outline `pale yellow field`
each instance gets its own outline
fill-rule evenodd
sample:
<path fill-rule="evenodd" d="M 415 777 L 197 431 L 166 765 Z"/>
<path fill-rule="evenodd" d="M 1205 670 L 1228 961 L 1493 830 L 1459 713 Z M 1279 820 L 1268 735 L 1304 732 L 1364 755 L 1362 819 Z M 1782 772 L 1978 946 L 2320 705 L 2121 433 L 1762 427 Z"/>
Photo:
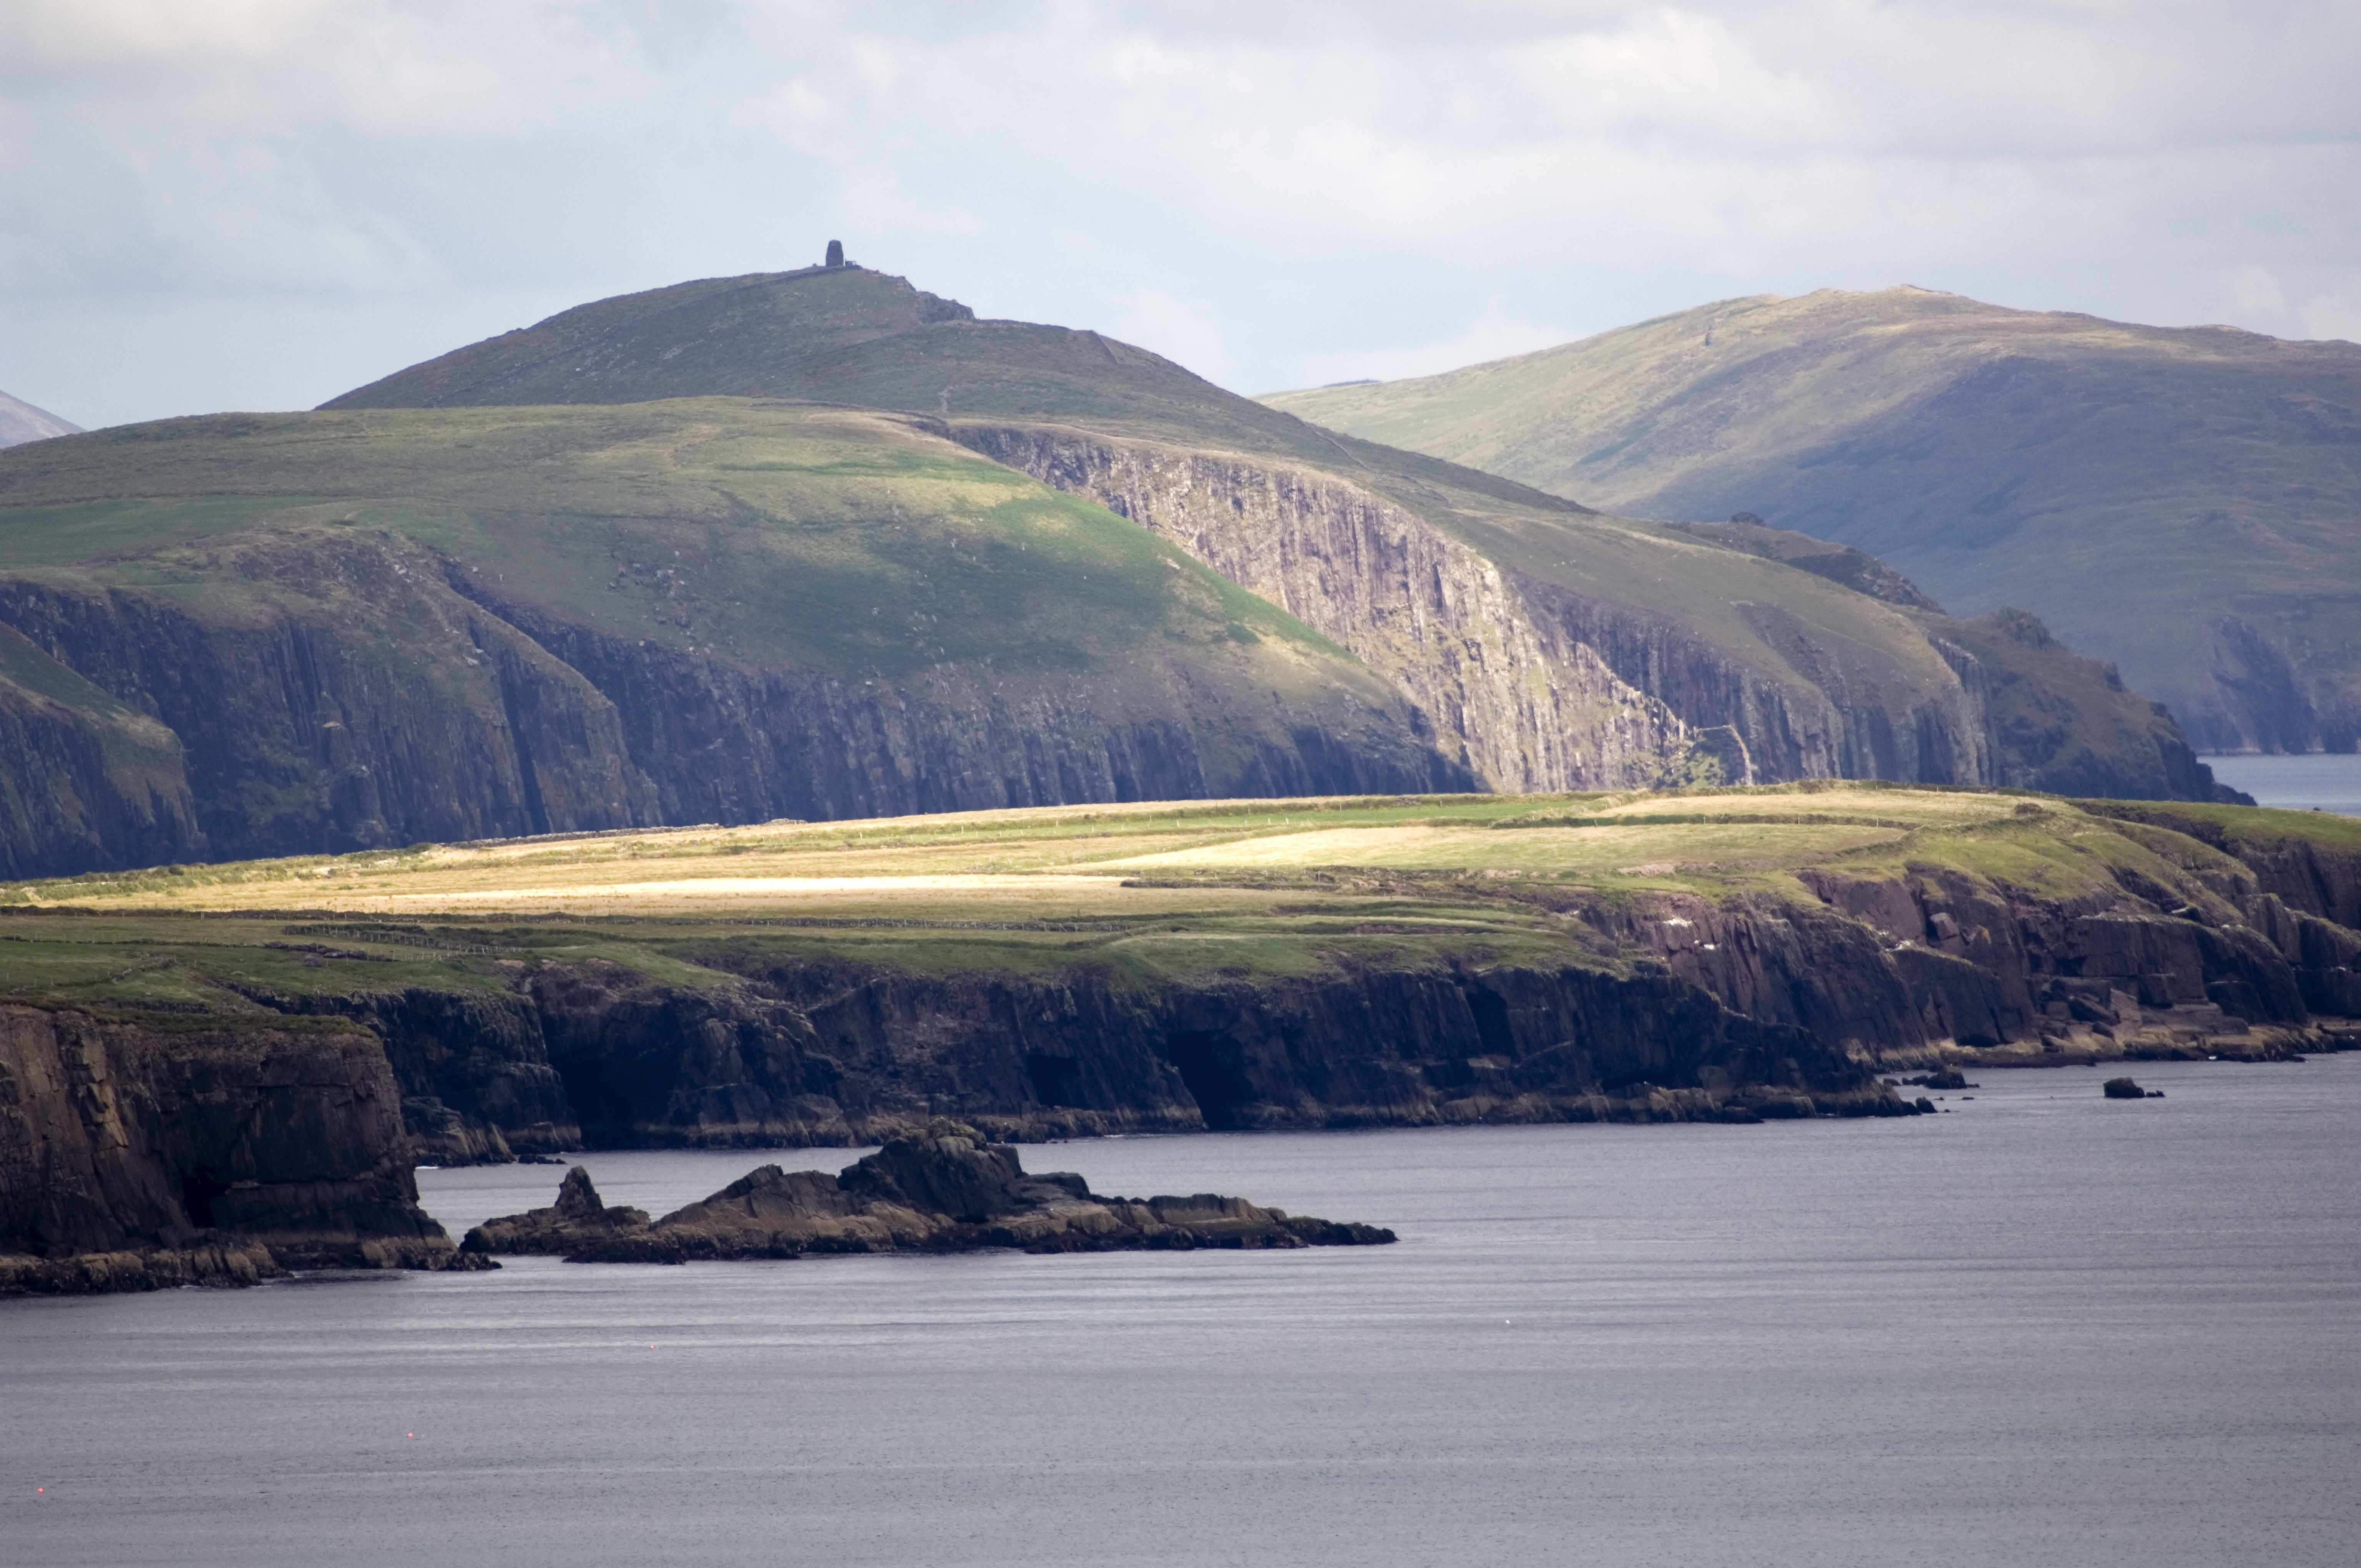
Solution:
<path fill-rule="evenodd" d="M 1612 873 L 1636 862 L 1672 865 L 1769 863 L 1813 859 L 1902 837 L 1901 829 L 1840 824 L 1697 825 L 1587 828 L 1477 829 L 1417 826 L 1290 833 L 1096 862 L 1105 871 L 1356 868 L 1545 873 L 1573 872 Z"/>
<path fill-rule="evenodd" d="M 1895 842 L 1914 828 L 1956 829 L 2052 808 L 2013 796 L 1840 786 L 1808 789 L 1578 797 L 1453 796 L 1093 806 L 840 822 L 675 828 L 177 869 L 17 885 L 9 901 L 130 909 L 301 909 L 394 915 L 570 912 L 589 915 L 1049 920 L 1098 914 L 1242 906 L 1268 894 L 1200 885 L 1228 874 L 1265 882 L 1294 872 L 1521 877 L 1662 879 L 1800 865 Z M 1182 883 L 1175 888 L 1122 886 L 1137 879 Z"/>

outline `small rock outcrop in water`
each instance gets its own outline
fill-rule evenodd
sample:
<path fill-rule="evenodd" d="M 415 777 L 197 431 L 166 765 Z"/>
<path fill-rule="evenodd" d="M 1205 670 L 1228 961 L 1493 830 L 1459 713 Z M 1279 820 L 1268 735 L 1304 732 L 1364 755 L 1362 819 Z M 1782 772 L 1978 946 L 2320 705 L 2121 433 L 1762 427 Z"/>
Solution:
<path fill-rule="evenodd" d="M 571 1169 L 553 1207 L 488 1222 L 467 1233 L 464 1252 L 559 1255 L 577 1262 L 664 1262 L 905 1250 L 945 1252 L 1005 1247 L 1041 1252 L 1377 1245 L 1397 1240 L 1389 1229 L 1308 1218 L 1213 1194 L 1130 1200 L 1093 1195 L 1081 1175 L 1025 1173 L 1012 1146 L 990 1144 L 972 1126 L 939 1118 L 923 1131 L 897 1138 L 835 1177 L 763 1166 L 706 1200 L 651 1223 L 642 1211 L 602 1205 L 585 1168 Z"/>
<path fill-rule="evenodd" d="M 2122 1077 L 2106 1080 L 2103 1087 L 2103 1091 L 2106 1098 L 2131 1100 L 2165 1097 L 2162 1091 L 2145 1091 L 2130 1077 Z"/>

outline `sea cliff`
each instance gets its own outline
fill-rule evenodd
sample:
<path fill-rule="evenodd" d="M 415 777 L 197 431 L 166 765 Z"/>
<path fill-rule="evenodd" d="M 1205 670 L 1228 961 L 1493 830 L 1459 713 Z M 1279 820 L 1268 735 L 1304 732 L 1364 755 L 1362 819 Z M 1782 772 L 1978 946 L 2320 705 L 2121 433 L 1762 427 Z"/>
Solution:
<path fill-rule="evenodd" d="M 136 1289 L 179 1284 L 237 1284 L 299 1267 L 442 1267 L 454 1260 L 453 1243 L 419 1207 L 393 1076 L 378 1039 L 355 1027 L 237 1027 L 218 1020 L 132 1020 L 78 1012 L 0 1004 L 0 1293 Z"/>

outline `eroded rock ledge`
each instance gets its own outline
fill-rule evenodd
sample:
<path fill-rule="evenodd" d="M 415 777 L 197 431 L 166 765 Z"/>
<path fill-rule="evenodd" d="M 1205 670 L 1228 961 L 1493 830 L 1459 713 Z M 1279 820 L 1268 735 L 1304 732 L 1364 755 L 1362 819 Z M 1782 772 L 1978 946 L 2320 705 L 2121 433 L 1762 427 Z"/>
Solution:
<path fill-rule="evenodd" d="M 946 1252 L 1013 1247 L 1034 1253 L 1381 1245 L 1397 1240 L 1391 1230 L 1290 1214 L 1241 1199 L 1208 1194 L 1135 1200 L 1093 1195 L 1082 1177 L 1072 1173 L 1027 1174 L 1013 1146 L 990 1143 L 972 1126 L 938 1117 L 922 1131 L 898 1137 L 834 1177 L 764 1165 L 710 1197 L 652 1223 L 643 1210 L 602 1204 L 585 1167 L 569 1170 L 554 1206 L 489 1221 L 467 1234 L 462 1253 L 555 1255 L 576 1262 L 680 1263 L 697 1259 L 795 1257 L 812 1253 Z"/>

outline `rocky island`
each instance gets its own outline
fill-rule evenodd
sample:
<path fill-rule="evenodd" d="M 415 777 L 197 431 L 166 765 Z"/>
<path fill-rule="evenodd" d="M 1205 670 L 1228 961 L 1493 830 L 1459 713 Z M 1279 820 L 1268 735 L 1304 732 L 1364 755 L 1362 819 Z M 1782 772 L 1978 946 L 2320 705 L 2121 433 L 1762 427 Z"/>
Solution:
<path fill-rule="evenodd" d="M 653 1223 L 641 1209 L 602 1204 L 586 1168 L 572 1168 L 553 1207 L 489 1221 L 468 1232 L 461 1249 L 468 1255 L 557 1255 L 575 1262 L 683 1263 L 694 1259 L 780 1258 L 825 1254 L 1019 1248 L 1033 1253 L 1132 1250 L 1251 1249 L 1390 1244 L 1398 1239 L 1390 1229 L 1299 1216 L 1239 1199 L 1211 1194 L 1134 1200 L 1094 1195 L 1078 1173 L 1025 1173 L 1016 1151 L 959 1122 L 940 1117 L 848 1167 L 837 1177 L 764 1165 L 705 1200 Z"/>

